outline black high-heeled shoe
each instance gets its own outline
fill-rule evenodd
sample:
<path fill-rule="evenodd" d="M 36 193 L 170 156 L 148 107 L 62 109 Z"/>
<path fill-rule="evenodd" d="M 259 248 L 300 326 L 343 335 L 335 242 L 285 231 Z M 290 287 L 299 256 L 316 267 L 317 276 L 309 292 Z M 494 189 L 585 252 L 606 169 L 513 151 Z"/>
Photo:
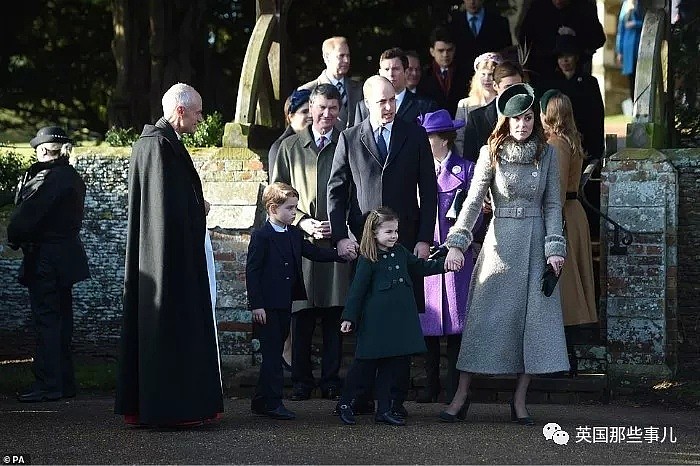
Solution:
<path fill-rule="evenodd" d="M 529 414 L 524 417 L 518 417 L 514 404 L 514 400 L 510 399 L 509 402 L 511 414 L 511 421 L 522 425 L 531 426 L 535 424 L 533 419 Z"/>
<path fill-rule="evenodd" d="M 439 418 L 441 422 L 447 422 L 452 423 L 458 421 L 456 420 L 465 421 L 467 412 L 470 405 L 470 400 L 467 398 L 460 409 L 456 414 L 451 414 L 446 411 L 441 411 L 439 414 Z"/>

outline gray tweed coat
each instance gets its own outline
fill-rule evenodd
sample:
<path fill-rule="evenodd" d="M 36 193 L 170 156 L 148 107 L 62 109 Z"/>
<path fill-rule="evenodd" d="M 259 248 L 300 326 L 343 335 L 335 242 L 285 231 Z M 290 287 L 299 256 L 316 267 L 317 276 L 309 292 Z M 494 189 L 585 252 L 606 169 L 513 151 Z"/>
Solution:
<path fill-rule="evenodd" d="M 548 144 L 538 164 L 533 161 L 537 145 L 532 139 L 527 143 L 517 143 L 511 140 L 503 144 L 500 161 L 493 168 L 486 145 L 481 149 L 468 195 L 456 223 L 451 229 L 445 245 L 465 250 L 472 241 L 471 231 L 479 214 L 485 195 L 491 190 L 494 213 L 472 275 L 468 300 L 469 313 L 463 335 L 457 368 L 463 371 L 488 374 L 524 373 L 533 374 L 567 371 L 569 367 L 558 286 L 553 295 L 547 298 L 541 291 L 540 280 L 548 257 L 552 255 L 566 256 L 566 245 L 563 235 L 557 155 Z"/>

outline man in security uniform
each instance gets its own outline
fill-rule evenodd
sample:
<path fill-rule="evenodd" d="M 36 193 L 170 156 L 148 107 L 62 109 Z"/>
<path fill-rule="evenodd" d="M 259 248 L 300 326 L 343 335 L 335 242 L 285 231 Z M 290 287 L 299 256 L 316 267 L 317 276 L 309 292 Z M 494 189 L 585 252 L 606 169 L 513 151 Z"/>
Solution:
<path fill-rule="evenodd" d="M 19 282 L 28 288 L 37 341 L 33 367 L 35 383 L 17 397 L 20 402 L 51 401 L 75 396 L 76 386 L 71 353 L 71 342 L 73 329 L 72 288 L 75 283 L 89 278 L 88 262 L 79 234 L 82 225 L 86 187 L 83 181 L 68 159 L 73 144 L 61 127 L 43 127 L 29 143 L 36 150 L 37 160 L 26 173 L 17 193 L 16 206 L 7 228 L 8 244 L 14 249 L 22 248 L 24 256 L 19 275 Z"/>

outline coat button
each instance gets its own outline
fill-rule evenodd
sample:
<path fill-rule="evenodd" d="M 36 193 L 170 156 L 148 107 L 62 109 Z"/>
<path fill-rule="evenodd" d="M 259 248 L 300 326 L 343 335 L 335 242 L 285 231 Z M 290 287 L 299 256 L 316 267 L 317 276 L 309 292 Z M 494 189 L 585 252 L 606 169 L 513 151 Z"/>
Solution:
<path fill-rule="evenodd" d="M 396 269 L 398 270 L 400 267 L 399 265 L 396 265 L 395 268 Z"/>
<path fill-rule="evenodd" d="M 531 190 L 535 190 L 538 188 L 534 185 L 530 187 L 533 189 Z"/>
<path fill-rule="evenodd" d="M 390 270 L 394 269 L 390 266 L 388 268 L 388 270 L 392 271 Z"/>
<path fill-rule="evenodd" d="M 385 254 L 382 256 L 385 260 L 387 257 L 387 255 Z"/>
<path fill-rule="evenodd" d="M 393 257 L 396 255 L 393 253 L 390 254 L 392 258 Z"/>
<path fill-rule="evenodd" d="M 397 282 L 396 278 L 395 280 L 394 278 L 392 281 L 393 284 L 396 284 Z"/>
<path fill-rule="evenodd" d="M 403 278 L 399 278 L 399 282 L 403 283 L 404 281 L 404 279 Z"/>
<path fill-rule="evenodd" d="M 286 277 L 286 280 L 290 280 L 290 277 Z"/>
<path fill-rule="evenodd" d="M 286 262 L 283 264 L 286 266 L 290 265 Z"/>
<path fill-rule="evenodd" d="M 533 171 L 535 172 L 532 172 L 532 176 L 536 178 L 538 176 L 538 172 L 537 171 Z"/>

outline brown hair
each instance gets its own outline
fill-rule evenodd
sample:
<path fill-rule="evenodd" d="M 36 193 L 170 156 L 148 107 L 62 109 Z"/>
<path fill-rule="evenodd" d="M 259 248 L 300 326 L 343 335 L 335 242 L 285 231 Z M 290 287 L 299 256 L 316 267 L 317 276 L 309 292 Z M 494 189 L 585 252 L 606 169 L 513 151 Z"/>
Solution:
<path fill-rule="evenodd" d="M 495 66 L 493 75 L 493 79 L 496 84 L 499 84 L 502 79 L 507 77 L 519 75 L 525 83 L 526 77 L 523 70 L 521 66 L 511 61 L 505 61 Z"/>
<path fill-rule="evenodd" d="M 510 137 L 509 117 L 500 116 L 495 128 L 489 137 L 487 141 L 490 157 L 491 166 L 495 167 L 500 158 L 500 153 L 502 149 L 502 144 Z M 537 117 L 537 105 L 533 104 L 531 108 L 533 112 L 533 129 L 530 138 L 536 138 L 537 144 L 537 148 L 535 160 L 537 164 L 546 145 L 546 139 L 540 118 Z"/>
<path fill-rule="evenodd" d="M 290 111 L 291 103 L 291 96 L 290 94 L 285 101 L 283 108 L 284 116 L 286 124 L 288 126 L 291 122 L 291 115 L 289 109 Z"/>
<path fill-rule="evenodd" d="M 262 202 L 266 211 L 269 213 L 271 207 L 275 206 L 276 207 L 285 203 L 288 199 L 293 197 L 299 199 L 299 195 L 298 191 L 288 184 L 281 182 L 273 182 L 264 189 L 262 196 Z"/>
<path fill-rule="evenodd" d="M 581 144 L 581 135 L 577 128 L 573 115 L 573 110 L 571 102 L 568 96 L 560 92 L 556 92 L 549 100 L 545 109 L 542 109 L 544 131 L 558 136 L 565 140 L 570 147 L 574 158 L 584 158 L 584 151 Z"/>
<path fill-rule="evenodd" d="M 386 50 L 380 55 L 379 60 L 380 66 L 381 68 L 381 61 L 386 60 L 390 60 L 396 58 L 400 60 L 405 71 L 409 66 L 408 60 L 408 56 L 401 48 L 395 47 Z"/>
<path fill-rule="evenodd" d="M 375 234 L 376 230 L 384 223 L 390 221 L 399 221 L 398 216 L 394 211 L 387 207 L 380 207 L 369 212 L 365 221 L 359 250 L 360 254 L 372 262 L 377 262 L 378 250 Z"/>

